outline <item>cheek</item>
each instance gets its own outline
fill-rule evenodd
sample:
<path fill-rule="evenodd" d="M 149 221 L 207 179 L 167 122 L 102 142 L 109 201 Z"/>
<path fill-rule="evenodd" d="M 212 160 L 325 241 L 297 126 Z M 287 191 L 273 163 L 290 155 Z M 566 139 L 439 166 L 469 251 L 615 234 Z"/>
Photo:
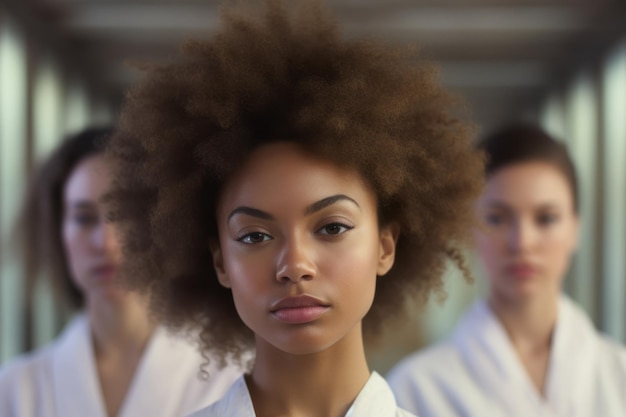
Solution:
<path fill-rule="evenodd" d="M 563 230 L 559 230 L 547 237 L 544 249 L 546 255 L 546 259 L 552 260 L 551 264 L 556 273 L 563 274 L 568 266 L 575 247 L 575 237 L 567 228 L 563 228 Z"/>
<path fill-rule="evenodd" d="M 86 257 L 86 249 L 87 243 L 77 228 L 67 224 L 64 224 L 62 228 L 62 237 L 65 255 L 71 278 L 75 283 L 80 285 L 82 273 L 82 264 Z"/>
<path fill-rule="evenodd" d="M 222 243 L 223 253 L 223 264 L 225 272 L 228 278 L 235 302 L 241 299 L 258 299 L 257 295 L 265 288 L 273 284 L 274 280 L 275 265 L 271 254 L 267 251 L 250 252 L 250 253 L 228 246 L 229 243 Z"/>
<path fill-rule="evenodd" d="M 504 245 L 495 233 L 490 234 L 480 231 L 474 231 L 474 241 L 476 245 L 476 248 L 486 268 L 490 269 L 494 267 L 498 260 L 502 258 L 501 254 L 504 248 Z"/>
<path fill-rule="evenodd" d="M 62 228 L 62 238 L 63 242 L 68 263 L 70 264 L 74 264 L 74 260 L 78 258 L 79 253 L 81 247 L 80 242 L 79 236 L 75 228 L 70 225 L 64 225 Z"/>
<path fill-rule="evenodd" d="M 378 255 L 378 245 L 375 243 L 366 244 L 362 243 L 351 245 L 340 245 L 336 248 L 332 248 L 320 258 L 319 268 L 321 277 L 327 277 L 333 280 L 336 290 L 341 293 L 338 297 L 353 297 L 359 294 L 361 299 L 369 303 L 373 300 L 375 291 L 377 277 Z"/>
<path fill-rule="evenodd" d="M 276 292 L 277 282 L 275 278 L 275 257 L 272 251 L 268 250 L 262 251 L 249 251 L 230 246 L 231 242 L 221 242 L 224 270 L 228 278 L 230 288 L 236 310 L 241 319 L 247 327 L 256 331 L 260 331 L 259 324 L 268 311 L 269 305 L 281 294 Z"/>

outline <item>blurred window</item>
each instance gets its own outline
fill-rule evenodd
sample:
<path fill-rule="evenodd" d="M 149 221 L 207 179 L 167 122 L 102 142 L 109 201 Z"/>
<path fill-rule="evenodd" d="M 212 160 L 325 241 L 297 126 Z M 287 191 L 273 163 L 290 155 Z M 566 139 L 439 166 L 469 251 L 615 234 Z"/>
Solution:
<path fill-rule="evenodd" d="M 92 112 L 88 92 L 84 82 L 77 78 L 68 80 L 65 97 L 65 103 L 64 132 L 69 135 L 76 133 L 86 127 L 90 122 Z"/>
<path fill-rule="evenodd" d="M 558 138 L 564 138 L 566 131 L 566 115 L 564 109 L 563 101 L 559 93 L 552 93 L 546 101 L 542 109 L 541 116 L 541 123 L 544 129 L 550 134 Z"/>
<path fill-rule="evenodd" d="M 27 61 L 24 36 L 17 25 L 7 16 L 0 13 L 0 231 L 0 363 L 24 349 L 24 305 L 23 288 L 19 262 L 13 254 L 10 238 L 15 218 L 21 203 L 26 182 L 27 164 Z"/>
<path fill-rule="evenodd" d="M 37 58 L 34 80 L 33 105 L 33 124 L 35 161 L 39 162 L 49 154 L 58 144 L 62 140 L 64 133 L 64 103 L 62 79 L 58 65 L 52 57 L 47 54 L 43 54 Z"/>
<path fill-rule="evenodd" d="M 626 118 L 624 114 L 626 107 L 626 39 L 606 61 L 603 77 L 603 174 L 603 185 L 605 198 L 601 217 L 603 226 L 603 273 L 602 306 L 602 322 L 607 332 L 622 342 L 626 341 L 626 200 Z"/>
<path fill-rule="evenodd" d="M 592 76 L 584 71 L 574 82 L 567 97 L 567 144 L 575 164 L 578 177 L 579 188 L 580 226 L 578 248 L 571 267 L 569 288 L 572 295 L 593 319 L 598 323 L 599 313 L 596 307 L 596 290 L 601 284 L 601 278 L 597 272 L 599 265 L 597 261 L 599 254 L 597 242 L 597 230 L 596 223 L 599 201 L 598 182 L 601 176 L 598 171 L 597 160 L 600 148 L 598 124 L 598 105 L 597 92 Z"/>
<path fill-rule="evenodd" d="M 49 53 L 43 53 L 36 57 L 36 67 L 34 72 L 33 101 L 33 146 L 34 160 L 36 166 L 54 150 L 63 139 L 66 133 L 66 126 L 68 122 L 78 126 L 86 122 L 80 116 L 86 113 L 83 109 L 67 108 L 65 97 L 73 95 L 80 97 L 78 92 L 64 94 L 65 88 L 59 65 Z M 61 324 L 57 306 L 53 298 L 50 280 L 43 276 L 39 276 L 34 287 L 32 297 L 33 302 L 32 309 L 32 341 L 33 345 L 28 348 L 41 346 L 54 338 Z M 77 107 L 81 106 L 80 98 L 71 98 L 72 106 Z M 65 116 L 71 112 L 77 112 L 71 117 Z"/>

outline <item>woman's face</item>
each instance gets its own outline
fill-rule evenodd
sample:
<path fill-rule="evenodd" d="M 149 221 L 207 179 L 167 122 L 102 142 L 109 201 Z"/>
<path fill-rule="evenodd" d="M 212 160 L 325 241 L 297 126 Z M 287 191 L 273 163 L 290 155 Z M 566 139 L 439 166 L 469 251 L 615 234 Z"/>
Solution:
<path fill-rule="evenodd" d="M 62 238 L 70 272 L 74 281 L 88 300 L 94 297 L 102 297 L 111 298 L 119 295 L 120 291 L 114 283 L 114 279 L 120 264 L 121 250 L 112 224 L 105 221 L 105 210 L 99 199 L 110 189 L 111 175 L 102 155 L 87 157 L 75 167 L 66 181 L 63 194 Z"/>
<path fill-rule="evenodd" d="M 235 305 L 242 320 L 256 334 L 257 346 L 267 344 L 284 352 L 299 354 L 320 352 L 348 336 L 361 337 L 361 321 L 370 308 L 374 297 L 377 275 L 383 275 L 392 267 L 395 250 L 395 239 L 390 227 L 379 229 L 375 195 L 356 173 L 306 155 L 294 143 L 274 143 L 257 149 L 239 172 L 227 184 L 217 206 L 219 245 L 212 245 L 215 267 L 221 284 L 232 289 Z"/>
<path fill-rule="evenodd" d="M 475 239 L 490 282 L 490 296 L 502 301 L 513 302 L 535 297 L 557 297 L 577 241 L 578 219 L 574 209 L 573 193 L 565 176 L 559 169 L 546 162 L 526 162 L 505 167 L 493 173 L 488 179 L 484 193 L 478 201 L 477 208 L 481 226 L 475 230 Z"/>

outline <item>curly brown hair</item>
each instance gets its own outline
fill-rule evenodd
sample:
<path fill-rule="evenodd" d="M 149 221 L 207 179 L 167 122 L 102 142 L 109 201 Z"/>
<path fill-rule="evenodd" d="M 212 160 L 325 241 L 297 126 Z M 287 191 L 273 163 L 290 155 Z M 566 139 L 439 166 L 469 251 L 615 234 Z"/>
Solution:
<path fill-rule="evenodd" d="M 401 227 L 394 266 L 384 279 L 378 281 L 374 303 L 364 321 L 365 336 L 376 335 L 383 319 L 402 311 L 408 297 L 426 299 L 431 289 L 442 289 L 441 276 L 449 257 L 468 273 L 456 245 L 466 240 L 473 218 L 472 202 L 482 189 L 483 158 L 470 144 L 471 126 L 450 114 L 457 101 L 440 86 L 435 66 L 415 59 L 413 51 L 395 51 L 369 40 L 343 40 L 333 17 L 316 2 L 308 3 L 305 9 L 292 10 L 280 1 L 266 1 L 261 14 L 224 9 L 221 30 L 209 41 L 187 41 L 177 62 L 158 66 L 145 65 L 147 76 L 129 92 L 109 153 L 116 177 L 110 214 L 121 226 L 130 287 L 150 291 L 153 310 L 172 328 L 200 327 L 203 352 L 223 358 L 230 353 L 236 357 L 251 345 L 253 334 L 237 316 L 231 292 L 218 283 L 208 242 L 217 238 L 215 206 L 222 186 L 255 148 L 274 141 L 297 141 L 307 152 L 358 171 L 378 195 L 380 224 L 393 221 Z"/>

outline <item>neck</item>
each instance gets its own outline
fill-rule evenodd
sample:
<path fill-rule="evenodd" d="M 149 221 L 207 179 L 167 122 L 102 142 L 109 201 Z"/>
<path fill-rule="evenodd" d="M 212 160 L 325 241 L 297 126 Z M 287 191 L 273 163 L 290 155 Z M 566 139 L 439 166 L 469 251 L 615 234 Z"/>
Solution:
<path fill-rule="evenodd" d="M 500 299 L 492 294 L 488 301 L 490 307 L 505 329 L 514 347 L 519 351 L 532 351 L 549 350 L 552 336 L 557 319 L 558 311 L 558 295 L 552 295 L 539 299 L 535 298 L 514 302 Z"/>
<path fill-rule="evenodd" d="M 281 415 L 322 416 L 343 417 L 369 378 L 370 372 L 366 361 L 360 325 L 353 332 L 337 343 L 321 352 L 298 355 L 289 354 L 279 350 L 265 341 L 257 340 L 256 362 L 252 372 L 246 381 L 248 385 L 256 413 L 260 417 Z"/>
<path fill-rule="evenodd" d="M 93 339 L 96 356 L 134 356 L 142 353 L 155 327 L 155 323 L 149 315 L 145 300 L 136 294 L 128 294 L 116 300 L 99 299 L 87 299 L 87 314 Z"/>

